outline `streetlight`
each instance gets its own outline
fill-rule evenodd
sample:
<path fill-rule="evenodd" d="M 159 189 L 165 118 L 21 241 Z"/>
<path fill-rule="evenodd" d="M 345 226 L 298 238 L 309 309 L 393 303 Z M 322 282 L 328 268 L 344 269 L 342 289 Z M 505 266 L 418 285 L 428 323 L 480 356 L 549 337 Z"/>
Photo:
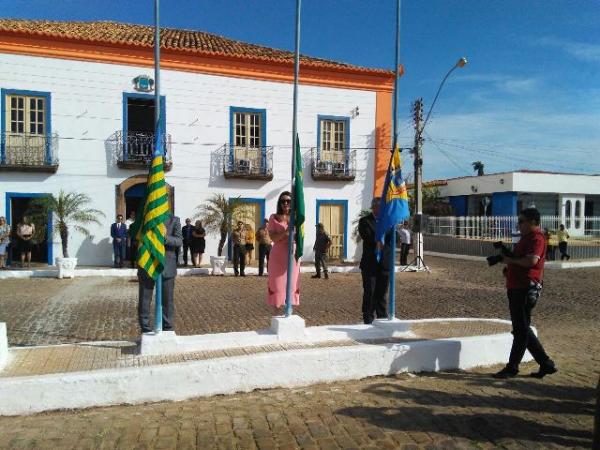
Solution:
<path fill-rule="evenodd" d="M 423 238 L 422 231 L 423 227 L 422 218 L 422 164 L 423 166 L 422 153 L 423 133 L 425 125 L 427 124 L 434 106 L 447 79 L 455 69 L 464 67 L 468 62 L 465 57 L 461 57 L 457 62 L 447 73 L 443 79 L 438 89 L 424 122 L 421 122 L 422 100 L 416 101 L 416 114 L 415 157 L 414 163 L 415 181 L 415 206 L 416 208 L 415 215 L 420 223 L 415 235 L 415 260 L 417 270 L 421 270 L 423 267 L 427 268 L 422 258 L 423 252 Z"/>

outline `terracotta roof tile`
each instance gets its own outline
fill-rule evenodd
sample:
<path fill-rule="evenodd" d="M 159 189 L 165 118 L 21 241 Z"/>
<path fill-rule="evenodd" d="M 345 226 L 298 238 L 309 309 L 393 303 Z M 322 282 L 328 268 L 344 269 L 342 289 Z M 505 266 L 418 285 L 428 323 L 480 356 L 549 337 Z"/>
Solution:
<path fill-rule="evenodd" d="M 39 36 L 58 37 L 68 39 L 89 41 L 95 43 L 116 44 L 146 47 L 152 47 L 154 43 L 154 30 L 152 26 L 103 21 L 84 22 L 11 19 L 0 19 L 0 31 L 29 35 Z M 294 56 L 293 52 L 247 43 L 200 31 L 165 28 L 161 28 L 161 48 L 186 51 L 206 55 L 232 56 L 236 57 L 292 63 Z M 320 67 L 394 76 L 393 72 L 388 70 L 363 67 L 314 57 L 302 56 L 301 63 Z"/>

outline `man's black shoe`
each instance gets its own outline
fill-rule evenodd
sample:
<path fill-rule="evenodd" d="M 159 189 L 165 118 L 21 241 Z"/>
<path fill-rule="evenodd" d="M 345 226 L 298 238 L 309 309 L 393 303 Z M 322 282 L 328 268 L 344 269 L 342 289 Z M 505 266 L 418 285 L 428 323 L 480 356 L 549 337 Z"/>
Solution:
<path fill-rule="evenodd" d="M 555 373 L 557 372 L 557 368 L 553 365 L 542 365 L 537 372 L 534 372 L 530 373 L 530 377 L 541 379 L 542 378 L 546 375 L 550 375 Z"/>
<path fill-rule="evenodd" d="M 324 274 L 324 278 L 326 279 L 329 279 L 329 276 L 327 272 Z"/>
<path fill-rule="evenodd" d="M 321 278 L 321 276 L 319 275 L 314 275 L 310 277 L 313 279 Z"/>
<path fill-rule="evenodd" d="M 494 378 L 499 379 L 504 379 L 511 378 L 515 377 L 518 373 L 518 370 L 508 367 L 506 367 L 501 370 L 493 375 Z"/>

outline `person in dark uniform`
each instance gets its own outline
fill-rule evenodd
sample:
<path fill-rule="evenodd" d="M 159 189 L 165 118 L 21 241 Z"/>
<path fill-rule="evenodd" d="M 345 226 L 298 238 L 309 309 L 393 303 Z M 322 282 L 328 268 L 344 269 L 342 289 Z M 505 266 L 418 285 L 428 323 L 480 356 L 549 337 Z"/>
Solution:
<path fill-rule="evenodd" d="M 389 264 L 392 250 L 391 245 L 391 229 L 385 236 L 385 244 L 382 251 L 382 255 L 378 263 L 376 256 L 376 243 L 375 239 L 377 219 L 381 198 L 376 196 L 372 201 L 371 206 L 372 213 L 361 218 L 358 225 L 359 234 L 363 243 L 363 249 L 360 263 L 363 285 L 363 297 L 362 310 L 364 323 L 369 324 L 373 322 L 375 315 L 379 318 L 387 318 L 387 303 L 386 298 L 389 281 Z"/>
<path fill-rule="evenodd" d="M 166 227 L 165 242 L 165 262 L 164 269 L 162 274 L 163 280 L 162 310 L 163 314 L 162 321 L 162 329 L 165 331 L 174 331 L 174 291 L 175 279 L 177 272 L 176 255 L 176 251 L 182 244 L 182 238 L 180 220 L 177 216 L 171 216 L 165 223 Z M 150 324 L 150 305 L 155 285 L 155 281 L 147 275 L 146 271 L 140 268 L 138 269 L 139 291 L 138 318 L 142 333 L 151 332 L 152 328 Z"/>
<path fill-rule="evenodd" d="M 316 226 L 316 234 L 315 243 L 313 247 L 315 254 L 315 264 L 316 274 L 310 278 L 321 278 L 321 266 L 322 268 L 325 280 L 329 278 L 327 265 L 326 264 L 327 252 L 331 245 L 331 238 L 326 234 L 323 223 L 318 223 Z"/>
<path fill-rule="evenodd" d="M 186 217 L 185 221 L 186 225 L 182 227 L 183 251 L 183 265 L 186 266 L 188 265 L 188 251 L 190 255 L 190 258 L 193 263 L 192 246 L 192 234 L 194 230 L 194 226 L 191 223 L 191 219 Z"/>
<path fill-rule="evenodd" d="M 540 214 L 536 208 L 528 208 L 519 213 L 518 224 L 521 238 L 514 248 L 512 257 L 504 255 L 502 261 L 506 266 L 505 272 L 506 278 L 507 294 L 512 325 L 513 341 L 508 363 L 503 369 L 492 376 L 502 379 L 515 377 L 518 373 L 519 365 L 527 349 L 540 366 L 538 371 L 529 374 L 533 377 L 538 378 L 557 372 L 555 364 L 546 353 L 541 343 L 531 328 L 531 313 L 539 298 L 542 287 L 544 266 L 546 255 L 546 240 L 540 228 Z"/>

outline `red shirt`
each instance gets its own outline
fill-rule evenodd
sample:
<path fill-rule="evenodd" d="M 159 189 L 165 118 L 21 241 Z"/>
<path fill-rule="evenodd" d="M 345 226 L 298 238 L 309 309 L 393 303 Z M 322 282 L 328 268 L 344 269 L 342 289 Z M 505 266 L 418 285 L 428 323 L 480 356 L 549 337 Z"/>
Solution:
<path fill-rule="evenodd" d="M 511 264 L 507 264 L 507 289 L 528 289 L 530 281 L 542 282 L 544 266 L 546 254 L 546 241 L 543 233 L 538 229 L 526 235 L 522 236 L 520 240 L 516 245 L 513 252 L 516 258 L 520 258 L 526 256 L 535 256 L 540 257 L 538 261 L 532 268 L 527 268 Z"/>

